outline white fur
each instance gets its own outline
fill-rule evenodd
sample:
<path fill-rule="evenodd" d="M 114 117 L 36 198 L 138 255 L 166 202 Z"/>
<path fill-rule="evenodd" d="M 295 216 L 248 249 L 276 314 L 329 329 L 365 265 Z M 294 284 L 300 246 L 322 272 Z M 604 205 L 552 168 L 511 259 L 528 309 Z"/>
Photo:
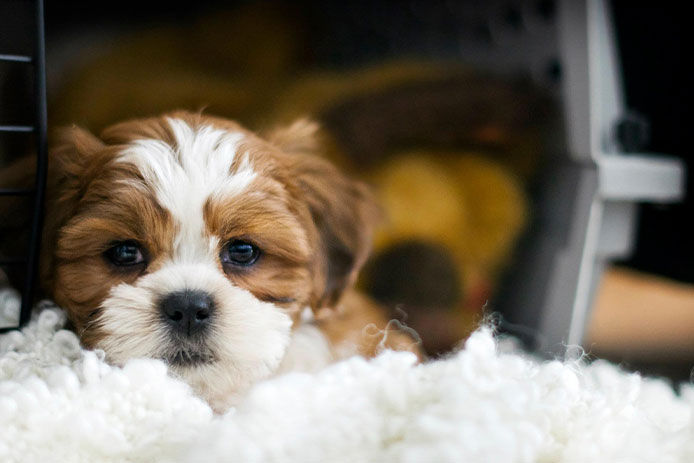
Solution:
<path fill-rule="evenodd" d="M 121 368 L 107 365 L 97 352 L 81 351 L 75 334 L 60 329 L 64 319 L 61 310 L 47 309 L 22 331 L 0 335 L 0 462 L 76 462 L 239 462 L 294 463 L 340 462 L 595 463 L 682 463 L 694 461 L 694 386 L 685 384 L 679 396 L 663 381 L 628 374 L 603 361 L 588 365 L 579 360 L 546 362 L 530 359 L 516 352 L 502 353 L 487 330 L 476 332 L 461 351 L 447 358 L 416 366 L 412 354 L 386 352 L 371 362 L 355 356 L 314 374 L 292 373 L 256 384 L 228 414 L 214 415 L 206 404 L 194 396 L 186 384 L 168 375 L 166 366 L 158 360 L 130 360 Z"/>
<path fill-rule="evenodd" d="M 141 278 L 134 285 L 122 284 L 113 288 L 101 306 L 102 312 L 98 320 L 106 335 L 98 346 L 106 352 L 109 360 L 121 364 L 130 358 L 146 357 L 167 358 L 177 347 L 172 344 L 156 303 L 167 294 L 185 289 L 207 291 L 216 302 L 210 334 L 206 337 L 207 344 L 217 360 L 213 363 L 195 367 L 176 368 L 175 371 L 194 387 L 198 393 L 222 407 L 228 406 L 235 393 L 243 392 L 250 384 L 268 376 L 276 370 L 285 353 L 289 340 L 291 321 L 289 316 L 272 304 L 260 301 L 249 292 L 233 285 L 217 270 L 205 265 L 171 264 Z"/>

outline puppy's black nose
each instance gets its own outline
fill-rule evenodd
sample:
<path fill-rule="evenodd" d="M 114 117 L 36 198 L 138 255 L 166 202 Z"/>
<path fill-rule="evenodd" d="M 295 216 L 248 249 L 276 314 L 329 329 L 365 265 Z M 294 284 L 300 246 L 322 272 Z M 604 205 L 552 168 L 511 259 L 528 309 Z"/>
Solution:
<path fill-rule="evenodd" d="M 182 334 L 190 336 L 202 331 L 209 323 L 212 312 L 214 309 L 214 302 L 211 296 L 204 291 L 186 290 L 172 293 L 163 298 L 159 304 L 165 319 L 174 329 Z"/>

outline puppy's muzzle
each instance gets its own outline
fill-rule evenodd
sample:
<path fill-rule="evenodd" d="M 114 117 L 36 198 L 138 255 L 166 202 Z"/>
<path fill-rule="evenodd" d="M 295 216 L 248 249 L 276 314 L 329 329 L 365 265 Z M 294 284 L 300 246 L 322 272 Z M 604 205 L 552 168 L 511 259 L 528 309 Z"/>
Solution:
<path fill-rule="evenodd" d="M 184 290 L 171 293 L 164 297 L 160 302 L 160 308 L 166 323 L 178 334 L 190 337 L 201 334 L 209 326 L 215 307 L 214 301 L 211 295 L 203 291 L 193 290 Z"/>

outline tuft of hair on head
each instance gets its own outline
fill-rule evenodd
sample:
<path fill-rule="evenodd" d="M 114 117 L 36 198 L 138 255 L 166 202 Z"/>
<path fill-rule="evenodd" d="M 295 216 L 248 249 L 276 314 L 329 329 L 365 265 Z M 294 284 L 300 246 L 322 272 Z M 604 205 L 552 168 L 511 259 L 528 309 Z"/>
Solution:
<path fill-rule="evenodd" d="M 286 126 L 281 126 L 273 129 L 266 135 L 266 139 L 271 143 L 286 153 L 316 153 L 320 150 L 321 142 L 320 127 L 318 123 L 307 118 L 301 118 Z"/>
<path fill-rule="evenodd" d="M 53 178 L 62 179 L 66 177 L 77 179 L 81 177 L 86 166 L 88 160 L 92 154 L 104 148 L 105 146 L 104 142 L 87 130 L 75 125 L 59 129 L 55 133 L 55 138 L 51 145 L 50 158 Z"/>

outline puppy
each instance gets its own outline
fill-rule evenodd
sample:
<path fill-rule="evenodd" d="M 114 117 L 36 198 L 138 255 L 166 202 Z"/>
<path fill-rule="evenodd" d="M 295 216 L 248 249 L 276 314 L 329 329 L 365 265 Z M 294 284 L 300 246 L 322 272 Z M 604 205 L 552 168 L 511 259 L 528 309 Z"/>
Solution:
<path fill-rule="evenodd" d="M 337 358 L 356 353 L 373 356 L 381 346 L 418 351 L 409 336 L 388 325 L 377 307 L 350 289 L 369 252 L 372 231 L 379 213 L 366 186 L 343 175 L 326 161 L 313 154 L 318 148 L 315 125 L 304 120 L 262 138 L 234 122 L 190 112 L 175 112 L 155 118 L 128 121 L 109 127 L 98 137 L 76 127 L 63 131 L 51 154 L 41 280 L 50 296 L 63 307 L 85 347 L 104 349 L 108 360 L 118 365 L 135 356 L 162 359 L 218 412 L 226 408 L 253 383 L 284 370 L 317 368 Z"/>

